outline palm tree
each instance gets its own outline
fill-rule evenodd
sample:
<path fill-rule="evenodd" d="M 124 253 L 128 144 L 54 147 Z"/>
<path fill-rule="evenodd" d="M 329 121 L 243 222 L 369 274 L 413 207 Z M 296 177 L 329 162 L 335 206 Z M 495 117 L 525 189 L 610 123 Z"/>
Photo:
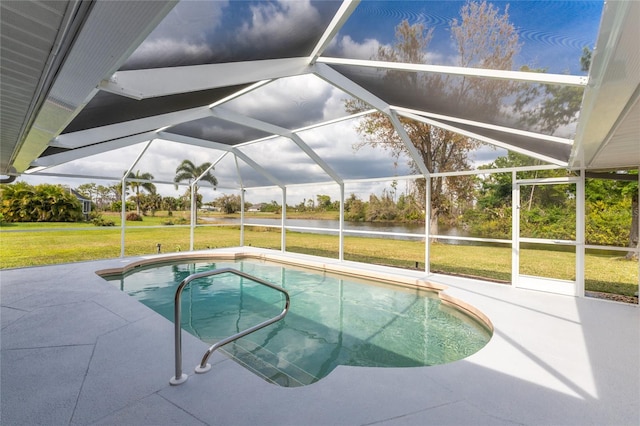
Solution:
<path fill-rule="evenodd" d="M 211 163 L 207 162 L 201 164 L 197 166 L 189 160 L 184 159 L 176 169 L 176 175 L 174 179 L 176 190 L 178 187 L 177 183 L 184 181 L 188 181 L 190 185 L 195 179 L 201 178 L 198 180 L 211 183 L 215 189 L 218 182 L 216 177 L 210 171 Z M 197 206 L 198 199 L 197 184 L 194 189 L 194 199 Z M 197 224 L 197 217 L 196 222 Z"/>
<path fill-rule="evenodd" d="M 140 215 L 141 214 L 140 201 L 140 190 L 143 189 L 152 194 L 156 194 L 156 188 L 154 184 L 150 182 L 140 182 L 140 180 L 146 180 L 148 181 L 154 179 L 154 176 L 148 172 L 142 173 L 138 170 L 134 175 L 133 171 L 128 174 L 127 179 L 136 179 L 136 181 L 131 181 L 126 184 L 130 186 L 135 193 L 135 198 L 137 210 L 137 214 Z"/>
<path fill-rule="evenodd" d="M 209 169 L 211 167 L 211 163 L 207 162 L 203 163 L 196 167 L 190 160 L 183 160 L 176 170 L 176 175 L 174 179 L 177 188 L 177 183 L 187 181 L 191 184 L 196 179 L 200 177 L 199 180 L 211 183 L 215 189 L 218 182 L 216 178 Z M 197 186 L 194 195 L 197 201 Z"/>

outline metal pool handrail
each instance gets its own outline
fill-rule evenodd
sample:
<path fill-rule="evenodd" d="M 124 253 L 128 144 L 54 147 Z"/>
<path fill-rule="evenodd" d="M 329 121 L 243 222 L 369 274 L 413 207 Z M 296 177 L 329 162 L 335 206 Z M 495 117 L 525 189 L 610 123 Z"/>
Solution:
<path fill-rule="evenodd" d="M 270 283 L 258 278 L 232 268 L 224 268 L 215 270 L 202 272 L 190 275 L 181 282 L 177 288 L 174 300 L 175 362 L 175 376 L 170 379 L 170 385 L 178 385 L 183 383 L 187 380 L 188 376 L 182 372 L 181 305 L 181 295 L 184 288 L 193 280 L 224 273 L 231 273 L 243 277 L 281 292 L 285 295 L 285 306 L 283 310 L 279 315 L 243 331 L 235 334 L 220 341 L 211 346 L 205 353 L 200 363 L 195 370 L 198 374 L 204 373 L 210 370 L 211 366 L 207 362 L 212 353 L 218 348 L 267 326 L 282 319 L 288 312 L 290 304 L 290 298 L 287 291 Z"/>

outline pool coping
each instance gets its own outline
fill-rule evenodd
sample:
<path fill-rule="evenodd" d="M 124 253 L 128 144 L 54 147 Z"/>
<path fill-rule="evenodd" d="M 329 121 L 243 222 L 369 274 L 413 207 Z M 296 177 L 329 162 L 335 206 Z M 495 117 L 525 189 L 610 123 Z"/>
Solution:
<path fill-rule="evenodd" d="M 472 356 L 453 363 L 429 367 L 393 368 L 337 367 L 329 376 L 311 385 L 295 388 L 272 386 L 219 353 L 212 356 L 213 371 L 203 375 L 191 375 L 185 384 L 175 387 L 168 384 L 173 371 L 173 324 L 100 278 L 95 272 L 158 256 L 138 257 L 0 271 L 2 335 L 1 344 L 2 423 L 11 424 L 137 424 L 313 425 L 544 424 L 604 424 L 635 425 L 640 417 L 640 310 L 634 305 L 543 293 L 482 281 L 345 262 L 343 267 L 425 280 L 447 288 L 441 293 L 465 302 L 489 316 L 494 326 L 493 338 L 485 347 Z M 208 346 L 187 333 L 183 333 L 185 367 L 191 370 Z M 241 252 L 294 258 L 332 265 L 341 261 L 244 247 L 210 252 L 222 253 Z"/>

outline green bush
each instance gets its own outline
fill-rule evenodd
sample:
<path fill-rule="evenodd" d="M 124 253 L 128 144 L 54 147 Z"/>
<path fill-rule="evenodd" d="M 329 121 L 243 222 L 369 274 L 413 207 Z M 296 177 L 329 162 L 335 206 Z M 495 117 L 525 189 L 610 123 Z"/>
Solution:
<path fill-rule="evenodd" d="M 93 225 L 98 226 L 115 226 L 115 222 L 113 220 L 109 219 L 105 219 L 102 214 L 98 212 L 92 211 L 90 215 L 90 219 Z"/>
<path fill-rule="evenodd" d="M 21 181 L 13 184 L 0 186 L 0 193 L 1 197 L 0 212 L 6 222 L 76 222 L 83 221 L 82 205 L 69 189 L 59 185 L 43 184 L 33 186 Z"/>
<path fill-rule="evenodd" d="M 135 212 L 129 212 L 131 213 L 127 213 L 126 218 L 127 221 L 143 221 L 143 217 Z"/>
<path fill-rule="evenodd" d="M 631 227 L 632 218 L 631 199 L 625 199 L 617 205 L 612 206 L 600 201 L 596 201 L 591 203 L 587 203 L 586 228 L 586 234 L 587 244 L 592 244 L 622 246 L 626 246 L 629 242 L 629 234 Z"/>
<path fill-rule="evenodd" d="M 187 219 L 183 217 L 178 217 L 180 218 L 165 220 L 167 221 L 162 222 L 163 225 L 171 226 L 174 225 L 180 225 L 187 224 Z"/>

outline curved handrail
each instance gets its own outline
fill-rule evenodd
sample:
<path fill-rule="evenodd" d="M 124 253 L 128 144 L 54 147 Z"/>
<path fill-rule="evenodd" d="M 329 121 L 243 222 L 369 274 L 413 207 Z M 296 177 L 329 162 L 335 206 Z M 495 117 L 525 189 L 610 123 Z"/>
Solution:
<path fill-rule="evenodd" d="M 222 268 L 193 274 L 184 279 L 178 286 L 174 299 L 174 326 L 175 348 L 175 376 L 170 379 L 170 385 L 178 385 L 185 382 L 188 376 L 182 372 L 182 352 L 181 309 L 181 295 L 184 288 L 192 281 L 197 279 L 224 273 L 232 273 L 243 277 L 281 292 L 285 295 L 285 306 L 283 310 L 279 315 L 250 328 L 226 338 L 212 345 L 205 353 L 200 364 L 196 368 L 196 373 L 204 373 L 210 370 L 211 366 L 207 362 L 212 353 L 218 348 L 278 321 L 284 317 L 288 312 L 290 304 L 290 298 L 288 292 L 282 288 L 263 280 L 232 268 Z"/>

